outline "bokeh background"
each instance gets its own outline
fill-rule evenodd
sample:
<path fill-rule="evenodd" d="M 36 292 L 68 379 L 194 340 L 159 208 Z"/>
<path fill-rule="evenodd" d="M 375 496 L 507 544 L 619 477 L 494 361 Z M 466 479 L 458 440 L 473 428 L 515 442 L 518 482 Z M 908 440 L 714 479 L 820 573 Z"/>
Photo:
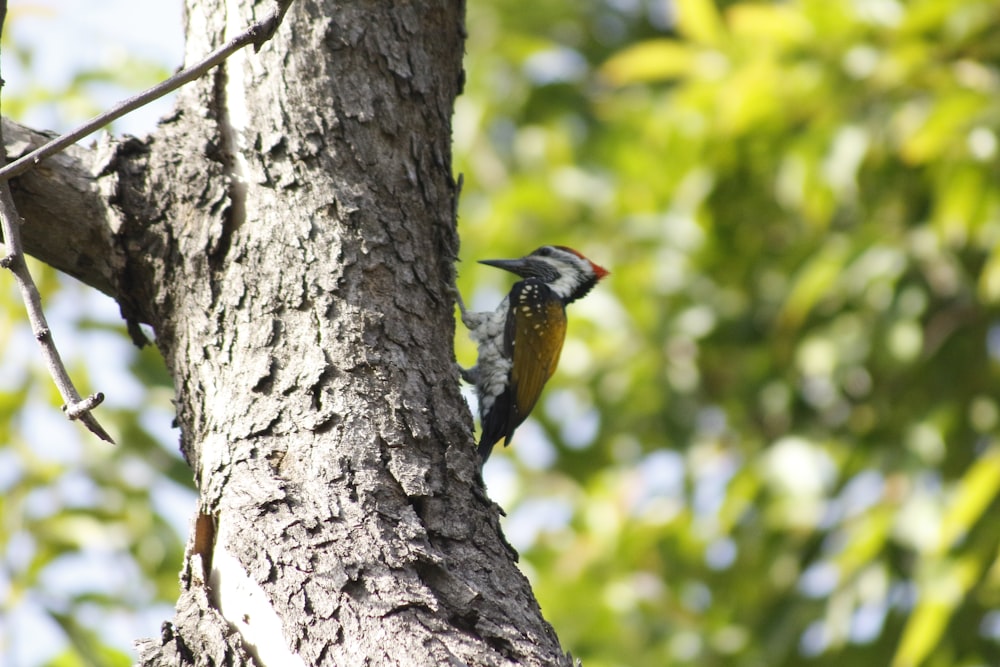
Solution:
<path fill-rule="evenodd" d="M 508 511 L 505 528 L 563 645 L 589 667 L 784 666 L 971 667 L 1000 665 L 1000 250 L 1000 5 L 994 0 L 717 0 L 468 0 L 467 84 L 455 116 L 456 171 L 462 173 L 460 290 L 477 309 L 492 309 L 510 286 L 510 277 L 475 260 L 519 256 L 547 242 L 575 246 L 613 274 L 570 311 L 570 331 L 559 370 L 511 448 L 494 454 L 485 472 L 490 493 Z M 189 471 L 177 457 L 168 379 L 155 352 L 131 349 L 111 301 L 38 267 L 55 331 L 77 377 L 110 397 L 102 416 L 122 444 L 111 449 L 62 421 L 11 283 L 0 287 L 0 615 L 0 663 L 15 665 L 130 664 L 130 639 L 156 633 L 175 599 L 183 535 L 193 504 Z M 179 65 L 180 8 L 166 24 L 123 13 L 85 29 L 171 37 L 163 52 L 147 53 L 124 37 L 91 38 L 80 26 L 72 38 L 97 52 L 119 42 L 118 55 L 93 64 L 64 47 L 58 76 L 37 74 L 55 49 L 52 26 L 78 4 L 23 1 L 3 37 L 4 112 L 60 130 Z M 460 328 L 455 345 L 460 362 L 471 364 L 476 352 Z M 27 86 L 15 88 L 14 70 L 25 72 Z"/>

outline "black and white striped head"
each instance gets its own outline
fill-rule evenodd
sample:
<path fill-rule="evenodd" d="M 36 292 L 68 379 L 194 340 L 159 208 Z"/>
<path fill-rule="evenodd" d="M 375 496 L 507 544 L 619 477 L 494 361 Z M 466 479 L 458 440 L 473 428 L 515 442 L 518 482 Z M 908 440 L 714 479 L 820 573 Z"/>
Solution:
<path fill-rule="evenodd" d="M 569 303 L 586 295 L 598 281 L 609 274 L 607 270 L 591 261 L 575 250 L 564 246 L 547 245 L 537 249 L 527 256 L 512 260 L 482 260 L 480 263 L 504 269 L 512 272 L 526 279 L 534 278 L 542 281 L 565 302 Z"/>

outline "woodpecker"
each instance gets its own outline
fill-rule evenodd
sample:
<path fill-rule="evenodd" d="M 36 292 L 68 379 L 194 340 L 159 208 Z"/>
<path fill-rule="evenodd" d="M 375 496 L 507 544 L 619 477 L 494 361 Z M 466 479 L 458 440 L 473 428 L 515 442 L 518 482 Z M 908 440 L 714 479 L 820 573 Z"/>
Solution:
<path fill-rule="evenodd" d="M 474 367 L 460 370 L 462 378 L 476 387 L 482 430 L 479 445 L 480 463 L 485 463 L 496 443 L 503 438 L 508 446 L 516 429 L 527 417 L 536 403 L 547 380 L 552 376 L 558 363 L 566 332 L 566 305 L 586 295 L 609 272 L 569 247 L 546 245 L 519 259 L 483 260 L 479 263 L 510 271 L 521 277 L 494 312 L 468 312 L 459 293 L 457 297 L 463 323 L 470 330 L 470 338 L 478 345 L 478 360 Z"/>

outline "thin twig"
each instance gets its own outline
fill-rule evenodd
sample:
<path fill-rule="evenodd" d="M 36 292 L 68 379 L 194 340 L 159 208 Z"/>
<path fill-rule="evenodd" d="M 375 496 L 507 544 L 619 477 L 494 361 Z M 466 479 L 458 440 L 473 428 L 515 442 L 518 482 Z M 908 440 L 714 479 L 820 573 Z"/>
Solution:
<path fill-rule="evenodd" d="M 40 295 L 25 262 L 20 235 L 20 217 L 17 211 L 7 181 L 0 181 L 0 223 L 7 254 L 0 259 L 0 267 L 10 269 L 14 276 L 24 300 L 33 332 L 40 345 L 46 365 L 65 403 L 63 409 L 71 419 L 79 419 L 90 431 L 107 442 L 115 442 L 89 411 L 103 402 L 103 394 L 98 393 L 82 399 L 72 382 L 56 347 L 42 309 Z M 0 125 L 0 165 L 6 161 L 6 152 Z"/>
<path fill-rule="evenodd" d="M 292 0 L 278 0 L 277 6 L 266 18 L 253 24 L 245 31 L 194 65 L 177 73 L 166 80 L 134 96 L 121 101 L 107 111 L 12 162 L 0 169 L 0 180 L 7 180 L 21 174 L 35 166 L 42 160 L 53 155 L 126 114 L 151 102 L 202 76 L 211 69 L 225 61 L 234 52 L 252 43 L 256 51 L 274 34 Z"/>

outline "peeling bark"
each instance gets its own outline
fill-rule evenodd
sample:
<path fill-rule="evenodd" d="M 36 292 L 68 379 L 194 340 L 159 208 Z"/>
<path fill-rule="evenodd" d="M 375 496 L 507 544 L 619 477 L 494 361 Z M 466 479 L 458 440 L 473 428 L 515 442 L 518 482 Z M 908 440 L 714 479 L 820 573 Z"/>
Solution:
<path fill-rule="evenodd" d="M 149 139 L 121 141 L 95 168 L 79 198 L 98 208 L 91 253 L 75 260 L 70 252 L 52 263 L 116 297 L 129 321 L 150 323 L 175 382 L 183 449 L 200 490 L 199 518 L 192 533 L 176 615 L 158 638 L 138 642 L 141 665 L 499 665 L 569 665 L 499 529 L 498 508 L 485 497 L 453 353 L 453 265 L 457 252 L 449 122 L 462 79 L 463 3 L 457 0 L 402 3 L 295 1 L 275 37 L 259 51 L 232 59 L 216 75 L 183 91 L 175 113 Z M 188 54 L 200 56 L 251 21 L 252 3 L 188 0 Z"/>

